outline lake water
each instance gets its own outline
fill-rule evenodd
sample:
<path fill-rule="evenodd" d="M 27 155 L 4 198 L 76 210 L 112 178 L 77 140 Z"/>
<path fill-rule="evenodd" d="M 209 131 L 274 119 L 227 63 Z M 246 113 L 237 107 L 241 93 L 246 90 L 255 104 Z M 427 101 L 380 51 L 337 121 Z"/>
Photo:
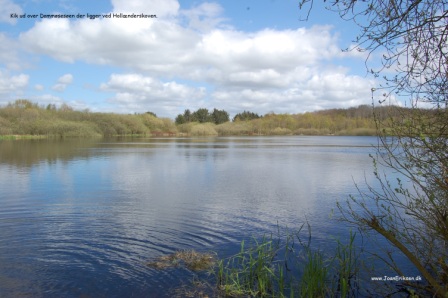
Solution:
<path fill-rule="evenodd" d="M 319 137 L 294 136 L 288 137 L 149 138 L 98 140 L 34 140 L 0 141 L 0 297 L 170 297 L 169 290 L 185 282 L 186 270 L 156 270 L 145 265 L 153 258 L 182 249 L 195 249 L 201 251 L 214 251 L 224 257 L 237 250 L 241 240 L 277 231 L 277 226 L 296 229 L 308 219 L 315 243 L 324 245 L 329 238 L 347 235 L 347 227 L 330 219 L 331 210 L 336 208 L 335 202 L 346 200 L 349 194 L 357 194 L 354 183 L 372 179 L 372 164 L 368 154 L 374 152 L 373 146 L 378 141 L 371 137 Z"/>

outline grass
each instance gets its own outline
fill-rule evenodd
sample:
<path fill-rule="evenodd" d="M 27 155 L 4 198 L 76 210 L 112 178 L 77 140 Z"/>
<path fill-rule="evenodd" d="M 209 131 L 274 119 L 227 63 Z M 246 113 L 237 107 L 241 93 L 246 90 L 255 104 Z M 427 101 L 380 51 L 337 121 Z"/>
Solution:
<path fill-rule="evenodd" d="M 359 288 L 357 277 L 359 273 L 360 269 L 360 265 L 359 254 L 356 253 L 356 249 L 354 243 L 355 239 L 355 235 L 350 231 L 350 237 L 348 243 L 344 245 L 338 240 L 337 244 L 338 242 L 335 258 L 336 265 L 338 269 L 338 275 L 336 280 L 337 282 L 337 287 L 336 292 L 340 293 L 341 297 L 356 296 L 355 290 Z"/>
<path fill-rule="evenodd" d="M 357 278 L 360 265 L 359 260 L 359 255 L 354 244 L 355 235 L 351 234 L 349 244 L 343 244 L 339 241 L 335 242 L 337 246 L 334 254 L 326 254 L 319 250 L 311 248 L 311 231 L 306 242 L 301 240 L 300 229 L 298 233 L 287 233 L 276 238 L 270 237 L 263 237 L 259 242 L 254 238 L 249 246 L 245 248 L 245 242 L 241 242 L 241 249 L 239 253 L 227 259 L 218 261 L 215 271 L 218 290 L 225 296 L 237 297 L 351 297 L 355 296 L 358 287 Z"/>
<path fill-rule="evenodd" d="M 299 282 L 298 291 L 300 293 L 300 297 L 325 297 L 330 290 L 327 284 L 329 273 L 328 259 L 326 261 L 324 254 L 319 250 L 313 251 L 307 248 L 306 254 L 307 258 L 304 267 L 303 275 Z"/>
<path fill-rule="evenodd" d="M 360 267 L 359 254 L 354 244 L 355 234 L 351 234 L 348 243 L 344 244 L 336 239 L 336 249 L 332 255 L 311 247 L 311 233 L 308 225 L 308 236 L 306 241 L 302 241 L 302 227 L 297 233 L 287 232 L 281 235 L 279 230 L 277 236 L 264 236 L 260 239 L 252 238 L 247 245 L 245 240 L 241 242 L 240 251 L 236 254 L 227 258 L 218 260 L 215 253 L 203 253 L 192 250 L 181 250 L 169 255 L 161 256 L 149 262 L 147 266 L 159 270 L 170 268 L 185 267 L 194 271 L 208 270 L 213 279 L 202 280 L 194 279 L 190 285 L 181 287 L 175 291 L 180 297 L 208 297 L 211 293 L 218 297 L 355 297 L 359 288 L 357 279 Z"/>
<path fill-rule="evenodd" d="M 245 242 L 242 240 L 240 253 L 226 260 L 222 260 L 218 262 L 217 276 L 218 288 L 227 295 L 234 296 L 246 295 L 253 296 L 263 296 L 273 292 L 276 279 L 275 269 L 273 265 L 273 260 L 276 254 L 278 246 L 273 245 L 273 241 L 263 238 L 260 244 L 254 238 L 255 245 L 245 251 Z"/>

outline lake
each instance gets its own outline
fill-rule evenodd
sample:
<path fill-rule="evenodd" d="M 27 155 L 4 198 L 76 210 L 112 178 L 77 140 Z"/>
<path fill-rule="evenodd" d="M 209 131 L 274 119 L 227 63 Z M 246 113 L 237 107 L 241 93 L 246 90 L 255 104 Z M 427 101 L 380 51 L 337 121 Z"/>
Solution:
<path fill-rule="evenodd" d="M 343 201 L 357 192 L 354 181 L 364 185 L 365 180 L 373 183 L 371 154 L 377 141 L 374 137 L 328 137 L 290 136 L 282 137 L 147 138 L 39 140 L 0 141 L 0 297 L 170 297 L 169 290 L 188 281 L 189 273 L 181 270 L 156 270 L 145 265 L 150 259 L 182 249 L 217 252 L 219 256 L 225 257 L 238 250 L 241 240 L 277 231 L 277 226 L 295 229 L 308 220 L 311 226 L 314 244 L 323 246 L 330 237 L 346 237 L 348 227 L 329 218 L 332 210 L 336 208 L 336 200 Z"/>

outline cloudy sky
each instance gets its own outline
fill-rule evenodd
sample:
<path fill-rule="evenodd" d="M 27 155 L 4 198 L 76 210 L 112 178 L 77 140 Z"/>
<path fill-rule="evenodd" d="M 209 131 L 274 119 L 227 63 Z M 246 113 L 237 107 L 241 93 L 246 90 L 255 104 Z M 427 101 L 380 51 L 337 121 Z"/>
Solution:
<path fill-rule="evenodd" d="M 173 118 L 186 109 L 213 108 L 224 109 L 233 115 L 246 109 L 263 115 L 268 112 L 283 113 L 299 113 L 329 108 L 341 108 L 371 103 L 370 90 L 375 84 L 373 78 L 367 75 L 363 55 L 355 51 L 342 53 L 341 49 L 349 46 L 356 33 L 353 24 L 340 20 L 337 15 L 316 4 L 308 22 L 300 20 L 306 15 L 298 9 L 298 0 L 224 0 L 219 1 L 157 0 L 0 0 L 0 106 L 19 98 L 25 98 L 44 105 L 66 103 L 77 109 L 89 109 L 95 112 L 142 113 L 150 110 L 160 116 Z M 114 17 L 49 19 L 39 15 L 58 14 L 104 15 L 117 13 L 154 14 L 158 18 L 146 19 L 127 19 Z"/>

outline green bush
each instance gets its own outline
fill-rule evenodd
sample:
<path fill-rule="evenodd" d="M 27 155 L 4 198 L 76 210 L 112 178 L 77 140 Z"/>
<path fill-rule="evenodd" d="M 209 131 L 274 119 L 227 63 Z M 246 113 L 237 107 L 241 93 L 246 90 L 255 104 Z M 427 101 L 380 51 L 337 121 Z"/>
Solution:
<path fill-rule="evenodd" d="M 302 226 L 297 233 L 291 233 L 287 231 L 285 235 L 278 234 L 278 238 L 264 237 L 260 240 L 254 239 L 246 246 L 245 241 L 241 241 L 241 249 L 239 253 L 228 258 L 219 260 L 214 272 L 216 277 L 218 291 L 226 297 L 349 297 L 354 297 L 359 289 L 358 277 L 361 266 L 360 256 L 361 252 L 354 246 L 355 234 L 350 233 L 349 243 L 345 244 L 336 239 L 336 248 L 334 252 L 327 253 L 311 247 L 311 231 L 308 225 L 308 241 L 301 239 Z"/>
<path fill-rule="evenodd" d="M 214 127 L 215 127 L 215 125 L 211 123 L 200 123 L 202 124 L 197 124 L 192 127 L 190 133 L 193 136 L 205 136 L 218 135 L 218 134 Z"/>
<path fill-rule="evenodd" d="M 12 127 L 12 125 L 10 121 L 6 119 L 1 116 L 0 117 L 0 135 L 9 135 L 13 134 Z"/>
<path fill-rule="evenodd" d="M 246 135 L 251 134 L 252 130 L 251 125 L 249 122 L 236 121 L 238 122 L 227 122 L 216 126 L 215 129 L 218 133 L 220 135 L 226 136 L 227 135 Z"/>
<path fill-rule="evenodd" d="M 269 134 L 272 135 L 288 135 L 292 134 L 291 130 L 287 128 L 276 127 L 273 131 L 272 129 Z"/>

